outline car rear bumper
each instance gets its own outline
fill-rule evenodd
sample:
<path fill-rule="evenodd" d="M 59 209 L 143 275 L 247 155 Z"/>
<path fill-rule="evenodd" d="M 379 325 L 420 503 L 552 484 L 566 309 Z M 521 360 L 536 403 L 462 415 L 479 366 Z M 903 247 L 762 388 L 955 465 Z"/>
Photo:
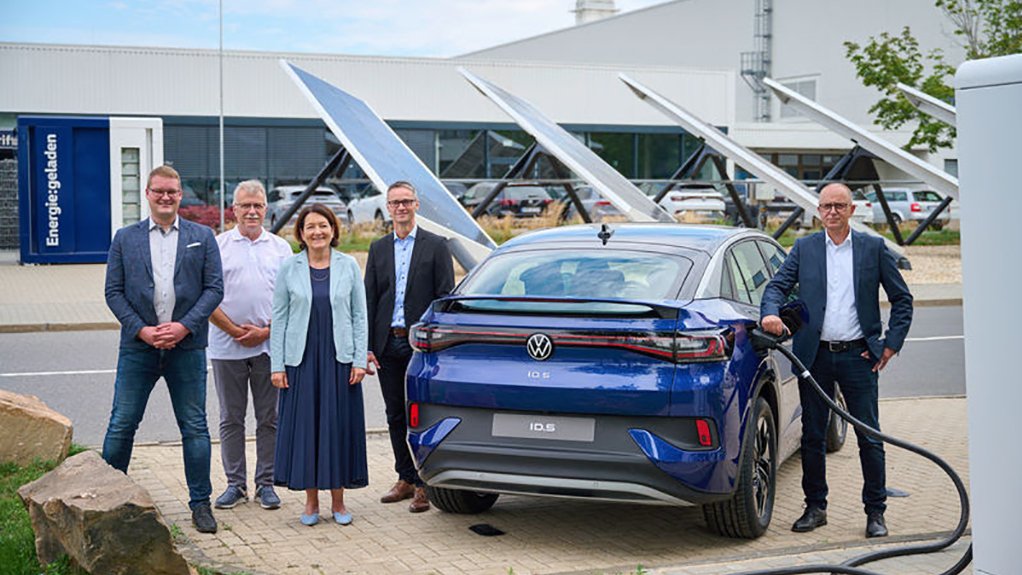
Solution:
<path fill-rule="evenodd" d="M 690 505 L 716 501 L 729 497 L 733 486 L 733 474 L 720 446 L 717 431 L 713 426 L 714 446 L 699 447 L 694 418 L 670 417 L 588 416 L 499 411 L 484 409 L 420 404 L 420 425 L 409 430 L 409 444 L 423 480 L 431 486 L 476 491 L 675 505 Z M 539 427 L 552 420 L 591 420 L 593 427 L 592 440 L 497 436 L 493 416 L 498 413 L 527 419 Z"/>

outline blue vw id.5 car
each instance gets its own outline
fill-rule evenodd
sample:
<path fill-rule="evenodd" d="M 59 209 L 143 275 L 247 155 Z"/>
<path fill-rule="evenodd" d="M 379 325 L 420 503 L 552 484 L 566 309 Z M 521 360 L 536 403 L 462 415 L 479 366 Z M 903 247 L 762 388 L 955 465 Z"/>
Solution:
<path fill-rule="evenodd" d="M 416 351 L 407 374 L 409 443 L 433 505 L 452 513 L 477 513 L 491 508 L 500 493 L 701 506 L 709 527 L 726 536 L 753 538 L 763 533 L 771 520 L 777 465 L 798 448 L 801 428 L 798 386 L 787 363 L 752 345 L 749 330 L 757 322 L 762 291 L 786 254 L 772 238 L 753 230 L 663 224 L 562 227 L 524 235 L 506 243 L 471 272 L 450 297 L 436 301 L 408 335 Z M 834 424 L 830 447 L 837 450 L 844 441 L 844 427 Z"/>

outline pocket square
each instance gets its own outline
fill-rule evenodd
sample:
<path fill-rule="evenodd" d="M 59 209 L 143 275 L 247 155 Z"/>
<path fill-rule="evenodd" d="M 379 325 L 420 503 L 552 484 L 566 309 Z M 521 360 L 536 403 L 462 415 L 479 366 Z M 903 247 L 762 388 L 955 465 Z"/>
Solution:
<path fill-rule="evenodd" d="M 188 244 L 185 249 L 189 248 L 198 247 L 196 246 L 201 246 L 201 242 L 193 242 L 195 243 Z"/>

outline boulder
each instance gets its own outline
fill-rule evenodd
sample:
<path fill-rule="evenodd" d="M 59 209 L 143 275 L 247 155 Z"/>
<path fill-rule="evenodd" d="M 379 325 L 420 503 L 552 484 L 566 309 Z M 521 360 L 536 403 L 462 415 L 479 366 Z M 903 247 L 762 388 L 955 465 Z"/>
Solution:
<path fill-rule="evenodd" d="M 67 456 L 72 436 L 72 424 L 68 418 L 50 408 L 35 396 L 21 395 L 0 389 L 0 462 L 13 462 L 22 466 L 30 464 L 36 458 L 46 461 L 61 461 Z"/>
<path fill-rule="evenodd" d="M 150 495 L 123 473 L 111 467 L 95 451 L 86 451 L 67 459 L 59 466 L 39 479 L 20 488 L 18 494 L 28 509 L 36 539 L 36 551 L 41 564 L 45 565 L 65 555 L 88 573 L 108 575 L 148 574 L 159 575 L 187 575 L 190 567 L 173 546 L 170 530 L 158 512 Z"/>

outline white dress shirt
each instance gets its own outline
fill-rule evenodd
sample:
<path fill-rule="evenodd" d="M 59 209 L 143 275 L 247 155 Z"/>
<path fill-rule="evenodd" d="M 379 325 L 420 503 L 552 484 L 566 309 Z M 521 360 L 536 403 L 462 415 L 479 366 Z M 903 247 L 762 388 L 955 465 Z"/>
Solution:
<path fill-rule="evenodd" d="M 166 231 L 149 217 L 149 240 L 154 284 L 153 299 L 154 307 L 159 324 L 171 321 L 176 301 L 176 296 L 174 288 L 174 277 L 179 230 L 179 217 L 176 216 L 170 228 Z"/>
<path fill-rule="evenodd" d="M 216 240 L 220 251 L 223 271 L 224 295 L 220 308 L 235 325 L 250 324 L 262 327 L 268 326 L 272 318 L 272 300 L 277 272 L 282 262 L 293 254 L 290 244 L 282 238 L 265 230 L 253 241 L 242 235 L 238 229 L 234 228 L 217 236 Z M 227 333 L 210 322 L 209 331 L 208 358 L 220 360 L 238 360 L 269 353 L 269 340 L 255 347 L 247 347 L 237 342 Z"/>
<path fill-rule="evenodd" d="M 821 335 L 822 341 L 850 341 L 862 338 L 863 334 L 857 314 L 854 288 L 853 245 L 851 231 L 841 244 L 835 244 L 828 233 L 824 232 L 826 247 L 827 290 L 826 307 Z"/>

